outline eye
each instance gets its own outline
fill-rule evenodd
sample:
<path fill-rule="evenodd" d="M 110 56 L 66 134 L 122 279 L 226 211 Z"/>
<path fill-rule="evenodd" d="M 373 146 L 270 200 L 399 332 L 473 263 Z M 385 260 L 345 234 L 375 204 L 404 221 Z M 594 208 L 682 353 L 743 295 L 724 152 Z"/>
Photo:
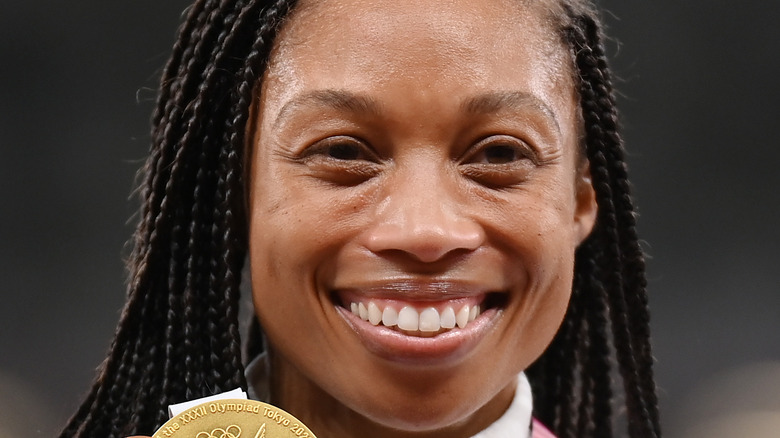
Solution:
<path fill-rule="evenodd" d="M 487 164 L 504 164 L 513 162 L 525 157 L 517 149 L 517 148 L 510 145 L 500 144 L 488 146 L 479 151 L 472 159 L 471 162 L 475 162 Z"/>
<path fill-rule="evenodd" d="M 361 153 L 360 148 L 353 144 L 346 144 L 340 143 L 331 145 L 327 148 L 327 152 L 330 157 L 335 159 L 342 160 L 355 160 L 361 158 Z"/>
<path fill-rule="evenodd" d="M 380 173 L 382 161 L 369 145 L 359 138 L 348 136 L 332 136 L 316 142 L 308 147 L 299 155 L 298 160 L 307 166 L 313 176 L 321 180 L 341 186 L 353 186 L 361 183 Z"/>
<path fill-rule="evenodd" d="M 535 151 L 529 144 L 518 138 L 506 135 L 494 135 L 483 139 L 476 143 L 467 153 L 463 163 L 493 165 L 505 165 L 528 160 L 536 164 L 537 160 Z"/>
<path fill-rule="evenodd" d="M 510 186 L 525 181 L 531 171 L 538 163 L 537 156 L 534 148 L 524 141 L 516 137 L 505 135 L 494 135 L 481 140 L 471 147 L 461 162 L 462 173 L 476 182 L 486 186 L 496 188 Z"/>
<path fill-rule="evenodd" d="M 358 139 L 346 136 L 336 136 L 324 139 L 314 144 L 303 152 L 302 157 L 304 159 L 317 157 L 339 161 L 351 161 L 362 160 L 374 162 L 378 161 L 376 155 L 365 143 Z"/>

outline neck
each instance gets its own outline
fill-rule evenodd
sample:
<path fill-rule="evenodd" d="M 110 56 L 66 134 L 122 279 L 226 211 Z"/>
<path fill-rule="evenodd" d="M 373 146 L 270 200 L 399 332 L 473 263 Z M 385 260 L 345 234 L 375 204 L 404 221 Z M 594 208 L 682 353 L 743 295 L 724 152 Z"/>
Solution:
<path fill-rule="evenodd" d="M 269 352 L 270 403 L 281 408 L 297 417 L 320 438 L 346 438 L 370 436 L 374 438 L 451 438 L 456 437 L 469 438 L 486 428 L 501 416 L 507 409 L 512 401 L 517 383 L 515 378 L 485 404 L 464 419 L 457 422 L 436 427 L 425 426 L 402 429 L 393 427 L 370 418 L 347 406 L 332 396 L 297 370 L 294 366 L 273 352 Z M 419 407 L 423 412 L 425 407 Z"/>

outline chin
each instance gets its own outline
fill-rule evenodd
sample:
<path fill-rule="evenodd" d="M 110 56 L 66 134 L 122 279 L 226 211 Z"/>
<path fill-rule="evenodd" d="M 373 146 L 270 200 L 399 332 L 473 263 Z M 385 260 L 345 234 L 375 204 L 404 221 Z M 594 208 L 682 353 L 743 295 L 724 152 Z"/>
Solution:
<path fill-rule="evenodd" d="M 478 393 L 468 393 L 457 390 L 464 387 L 464 377 L 458 377 L 454 390 L 451 385 L 430 385 L 431 379 L 423 379 L 429 383 L 425 386 L 420 382 L 406 386 L 409 391 L 390 394 L 380 400 L 375 399 L 380 390 L 367 395 L 365 399 L 354 403 L 352 408 L 359 417 L 372 424 L 388 430 L 388 436 L 393 436 L 392 431 L 410 433 L 457 432 L 458 437 L 465 432 L 462 428 L 467 427 L 475 433 L 480 430 L 479 426 L 490 424 L 502 414 L 510 402 L 513 394 L 514 381 L 504 387 L 512 390 L 505 391 L 500 387 L 494 391 L 482 385 Z"/>
<path fill-rule="evenodd" d="M 463 423 L 474 414 L 474 410 L 466 409 L 462 406 L 442 406 L 442 404 L 426 403 L 414 406 L 408 401 L 401 406 L 392 406 L 387 410 L 373 409 L 369 412 L 358 412 L 364 417 L 371 422 L 388 429 L 412 433 L 432 432 L 455 428 Z"/>

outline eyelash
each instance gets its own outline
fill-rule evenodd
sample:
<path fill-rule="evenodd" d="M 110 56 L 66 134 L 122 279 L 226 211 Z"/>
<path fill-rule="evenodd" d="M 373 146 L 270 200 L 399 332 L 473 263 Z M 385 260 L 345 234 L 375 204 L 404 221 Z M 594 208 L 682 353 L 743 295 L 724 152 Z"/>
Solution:
<path fill-rule="evenodd" d="M 324 139 L 316 143 L 304 151 L 300 158 L 305 159 L 319 156 L 329 160 L 342 161 L 367 161 L 377 163 L 380 161 L 374 152 L 362 141 L 353 137 L 343 136 L 336 136 Z M 355 156 L 344 156 L 353 152 Z M 365 158 L 360 158 L 361 153 Z"/>
<path fill-rule="evenodd" d="M 466 155 L 465 163 L 478 163 L 492 165 L 507 165 L 518 161 L 529 160 L 534 164 L 538 164 L 538 158 L 534 149 L 527 142 L 515 137 L 504 135 L 495 135 L 484 138 L 475 144 Z M 497 157 L 500 162 L 490 162 L 490 157 L 485 156 L 485 161 L 475 160 L 474 158 L 484 154 L 491 150 L 503 153 Z M 508 153 L 513 155 L 507 158 Z"/>
<path fill-rule="evenodd" d="M 459 163 L 462 174 L 480 184 L 489 187 L 507 187 L 524 181 L 531 168 L 540 164 L 535 149 L 526 142 L 516 137 L 505 135 L 494 135 L 482 139 L 468 149 Z M 333 136 L 319 141 L 307 148 L 298 158 L 320 174 L 325 179 L 340 185 L 357 185 L 382 172 L 380 166 L 383 161 L 373 149 L 363 140 L 349 136 Z"/>
<path fill-rule="evenodd" d="M 516 137 L 505 135 L 495 135 L 484 138 L 475 144 L 466 155 L 460 166 L 462 174 L 477 183 L 486 187 L 497 189 L 505 188 L 520 184 L 528 179 L 530 171 L 535 167 L 539 166 L 540 162 L 536 149 L 526 142 Z M 499 162 L 490 162 L 490 157 L 485 154 L 491 150 L 500 153 L 497 157 Z"/>
<path fill-rule="evenodd" d="M 381 160 L 375 152 L 363 141 L 354 137 L 346 136 L 335 136 L 326 138 L 315 143 L 303 151 L 297 158 L 301 162 L 307 165 L 321 179 L 339 186 L 355 186 L 377 175 L 381 170 L 379 166 Z"/>

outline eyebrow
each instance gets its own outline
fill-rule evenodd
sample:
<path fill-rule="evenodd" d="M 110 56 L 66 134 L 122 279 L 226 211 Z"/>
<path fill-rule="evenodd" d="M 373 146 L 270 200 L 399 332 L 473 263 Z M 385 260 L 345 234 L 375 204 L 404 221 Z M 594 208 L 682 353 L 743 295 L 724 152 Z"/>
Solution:
<path fill-rule="evenodd" d="M 307 106 L 328 108 L 356 113 L 378 115 L 381 111 L 381 106 L 378 101 L 370 97 L 343 90 L 333 89 L 326 89 L 322 90 L 314 90 L 295 97 L 284 104 L 280 110 L 274 122 L 274 126 L 278 125 L 288 113 L 297 108 Z M 461 105 L 461 111 L 473 114 L 488 114 L 506 110 L 523 110 L 531 108 L 540 112 L 551 121 L 556 130 L 560 133 L 560 126 L 554 111 L 543 101 L 531 93 L 520 91 L 496 91 L 482 94 L 466 99 Z"/>
<path fill-rule="evenodd" d="M 306 106 L 323 107 L 356 113 L 367 113 L 375 115 L 380 113 L 380 105 L 375 99 L 343 90 L 331 89 L 324 90 L 315 90 L 295 97 L 284 104 L 280 110 L 274 122 L 274 126 L 278 125 L 287 113 L 299 107 Z"/>
<path fill-rule="evenodd" d="M 518 109 L 519 110 L 531 108 L 543 113 L 552 123 L 556 130 L 560 133 L 560 126 L 555 113 L 545 102 L 534 95 L 530 93 L 521 91 L 499 91 L 495 92 L 490 92 L 469 98 L 462 103 L 462 109 L 466 112 L 474 114 L 488 114 L 506 110 Z"/>

